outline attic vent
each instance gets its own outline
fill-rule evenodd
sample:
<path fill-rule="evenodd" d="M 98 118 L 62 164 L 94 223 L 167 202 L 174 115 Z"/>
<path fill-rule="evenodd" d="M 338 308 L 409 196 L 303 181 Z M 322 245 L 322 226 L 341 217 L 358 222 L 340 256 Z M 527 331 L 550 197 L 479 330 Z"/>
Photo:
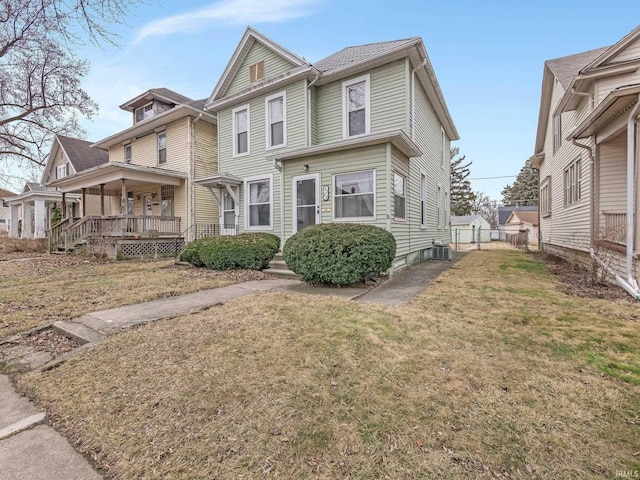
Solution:
<path fill-rule="evenodd" d="M 261 61 L 249 67 L 250 83 L 254 83 L 264 78 L 264 61 Z"/>
<path fill-rule="evenodd" d="M 449 245 L 434 245 L 432 248 L 432 259 L 437 260 L 451 260 L 452 256 L 452 253 Z"/>

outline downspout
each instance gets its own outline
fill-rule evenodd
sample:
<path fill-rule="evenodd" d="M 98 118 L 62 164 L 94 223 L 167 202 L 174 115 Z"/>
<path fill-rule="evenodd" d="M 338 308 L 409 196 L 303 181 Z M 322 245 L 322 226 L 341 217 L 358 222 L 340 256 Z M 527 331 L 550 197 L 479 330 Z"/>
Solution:
<path fill-rule="evenodd" d="M 596 195 L 595 186 L 595 160 L 592 147 L 591 146 L 579 143 L 575 138 L 571 138 L 572 144 L 580 148 L 587 150 L 589 159 L 589 164 L 591 175 L 590 202 L 589 203 L 590 207 L 589 242 L 589 247 L 590 251 L 593 250 L 593 244 L 595 240 L 595 223 L 596 225 L 595 216 Z"/>
<path fill-rule="evenodd" d="M 311 88 L 318 80 L 321 75 L 317 74 L 314 80 L 310 82 L 307 86 L 307 146 L 311 146 L 311 130 L 312 126 L 311 109 Z"/>
<path fill-rule="evenodd" d="M 191 146 L 190 165 L 190 183 L 189 187 L 190 197 L 190 209 L 191 221 L 188 227 L 195 223 L 195 186 L 194 182 L 195 178 L 195 123 L 199 121 L 202 116 L 201 112 L 195 120 L 191 120 L 190 131 L 191 138 L 190 141 Z M 193 231 L 190 229 L 191 232 L 190 235 L 193 235 Z"/>
<path fill-rule="evenodd" d="M 640 93 L 637 102 L 633 108 L 629 116 L 627 123 L 627 237 L 626 254 L 627 282 L 632 285 L 636 292 L 636 298 L 639 299 L 640 295 L 640 290 L 633 274 L 633 257 L 635 230 L 635 154 L 636 144 L 635 140 L 636 134 L 636 117 L 640 108 Z"/>
<path fill-rule="evenodd" d="M 413 69 L 411 73 L 411 139 L 415 141 L 415 72 L 419 69 L 425 67 L 427 63 L 427 58 L 425 58 L 421 64 Z"/>

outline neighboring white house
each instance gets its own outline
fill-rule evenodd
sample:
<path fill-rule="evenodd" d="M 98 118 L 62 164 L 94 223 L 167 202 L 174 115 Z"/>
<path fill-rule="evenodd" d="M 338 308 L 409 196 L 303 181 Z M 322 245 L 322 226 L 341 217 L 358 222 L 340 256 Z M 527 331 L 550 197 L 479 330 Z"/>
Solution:
<path fill-rule="evenodd" d="M 0 233 L 8 232 L 10 227 L 10 209 L 8 205 L 4 199 L 7 199 L 11 197 L 15 196 L 15 194 L 7 190 L 0 188 Z"/>
<path fill-rule="evenodd" d="M 476 243 L 479 241 L 482 243 L 487 243 L 491 241 L 490 232 L 490 224 L 481 215 L 477 214 L 476 215 L 460 216 L 451 216 L 451 239 L 453 243 Z"/>
<path fill-rule="evenodd" d="M 640 298 L 638 282 L 639 270 L 640 232 L 638 186 L 638 113 L 640 109 L 640 26 L 612 46 L 546 61 L 544 67 L 541 102 L 534 155 L 531 159 L 533 167 L 539 169 L 540 189 L 540 236 L 542 248 L 561 254 L 583 252 L 615 272 L 617 282 L 636 298 Z M 599 254 L 605 248 L 607 255 Z"/>
<path fill-rule="evenodd" d="M 506 235 L 521 233 L 528 230 L 528 241 L 530 245 L 538 245 L 538 211 L 531 211 L 513 210 L 505 223 L 504 228 Z"/>

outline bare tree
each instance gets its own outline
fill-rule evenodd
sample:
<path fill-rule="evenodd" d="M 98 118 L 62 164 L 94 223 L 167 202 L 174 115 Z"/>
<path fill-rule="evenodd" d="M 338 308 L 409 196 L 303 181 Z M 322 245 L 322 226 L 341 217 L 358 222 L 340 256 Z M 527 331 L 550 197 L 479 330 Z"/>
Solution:
<path fill-rule="evenodd" d="M 115 45 L 115 36 L 109 29 L 109 25 L 124 22 L 130 6 L 141 2 L 133 0 L 0 0 L 0 179 L 9 177 L 9 167 L 18 168 L 24 172 L 45 164 L 49 141 L 55 133 L 67 135 L 84 136 L 79 124 L 79 116 L 91 117 L 97 112 L 98 106 L 81 87 L 81 80 L 88 72 L 88 63 L 75 55 L 85 38 L 98 47 L 103 42 Z"/>
<path fill-rule="evenodd" d="M 498 220 L 498 212 L 497 203 L 495 200 L 491 200 L 488 195 L 480 191 L 474 192 L 475 197 L 473 205 L 473 212 L 482 216 L 490 224 L 492 229 L 497 228 Z"/>

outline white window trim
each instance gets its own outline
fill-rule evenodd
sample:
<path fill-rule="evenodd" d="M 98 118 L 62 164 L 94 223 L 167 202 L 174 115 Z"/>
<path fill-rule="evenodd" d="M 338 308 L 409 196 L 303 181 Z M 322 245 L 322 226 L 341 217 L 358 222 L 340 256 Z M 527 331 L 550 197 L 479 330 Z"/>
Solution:
<path fill-rule="evenodd" d="M 287 128 L 286 103 L 287 105 L 286 96 L 286 90 L 269 96 L 265 98 L 265 113 L 266 135 L 266 150 L 271 150 L 287 147 Z M 271 145 L 271 128 L 269 102 L 282 96 L 283 104 L 283 144 Z"/>
<path fill-rule="evenodd" d="M 257 175 L 246 177 L 244 179 L 244 197 L 245 201 L 244 211 L 245 221 L 244 220 L 245 230 L 256 231 L 274 231 L 273 222 L 274 190 L 273 189 L 273 174 L 263 174 L 261 175 Z M 254 182 L 268 180 L 270 187 L 270 217 L 268 226 L 250 226 L 249 221 L 249 206 L 250 193 L 249 184 Z"/>
<path fill-rule="evenodd" d="M 376 208 L 377 206 L 377 178 L 375 169 L 365 169 L 367 170 L 349 171 L 332 174 L 332 178 L 331 182 L 332 186 L 332 193 L 331 200 L 332 204 L 331 208 L 332 212 L 332 220 L 336 222 L 371 221 L 377 218 Z M 336 195 L 335 184 L 335 176 L 360 173 L 364 173 L 365 172 L 372 172 L 373 176 L 373 216 L 357 217 L 335 217 L 335 199 Z"/>
<path fill-rule="evenodd" d="M 427 229 L 427 214 L 428 210 L 427 193 L 427 188 L 428 184 L 427 179 L 427 175 L 426 170 L 420 169 L 420 201 L 424 206 L 423 211 L 421 211 L 422 217 L 419 224 L 421 229 Z M 424 183 L 422 182 L 424 178 Z"/>
<path fill-rule="evenodd" d="M 371 128 L 370 113 L 371 115 L 370 98 L 370 74 L 361 76 L 342 82 L 342 112 L 343 134 L 343 139 L 356 138 L 370 134 Z M 349 124 L 347 91 L 349 86 L 365 81 L 365 132 L 362 134 L 349 136 Z"/>
<path fill-rule="evenodd" d="M 123 145 L 123 160 L 125 164 L 129 164 L 132 163 L 132 143 L 127 143 Z M 127 158 L 126 153 L 128 147 L 130 154 L 129 161 L 127 161 Z"/>
<path fill-rule="evenodd" d="M 245 105 L 232 109 L 232 119 L 233 151 L 232 157 L 241 157 L 250 155 L 251 149 L 251 127 L 250 104 Z M 236 122 L 236 113 L 243 111 L 243 110 L 247 110 L 247 152 L 237 153 L 238 149 L 237 141 Z"/>
<path fill-rule="evenodd" d="M 393 213 L 392 211 L 394 221 L 399 222 L 407 222 L 407 176 L 398 171 L 392 171 L 393 185 L 393 200 L 394 198 Z M 395 175 L 402 177 L 404 181 L 404 192 L 403 197 L 405 201 L 404 208 L 404 217 L 397 217 L 395 214 L 395 196 L 396 198 L 395 189 Z"/>
<path fill-rule="evenodd" d="M 564 204 L 566 208 L 576 206 L 582 199 L 582 170 L 583 172 L 582 158 L 579 156 L 572 161 L 563 171 Z M 574 185 L 572 185 L 572 180 L 576 181 Z M 572 179 L 572 172 L 574 176 Z"/>
<path fill-rule="evenodd" d="M 442 231 L 443 227 L 442 217 L 444 216 L 444 208 L 442 199 L 443 195 L 443 189 L 442 184 L 438 182 L 436 191 L 437 219 L 436 218 L 437 224 L 437 229 Z"/>
<path fill-rule="evenodd" d="M 540 188 L 540 213 L 542 217 L 547 217 L 552 214 L 551 187 L 551 177 L 547 176 L 542 182 Z"/>
<path fill-rule="evenodd" d="M 60 179 L 65 178 L 69 176 L 69 170 L 68 163 L 65 162 L 64 164 L 56 166 L 56 179 Z M 59 173 L 62 169 L 63 176 L 59 176 Z"/>
<path fill-rule="evenodd" d="M 156 164 L 158 165 L 165 165 L 168 163 L 167 146 L 167 139 L 166 130 L 163 129 L 161 130 L 156 131 Z M 165 150 L 165 161 L 162 163 L 160 163 L 160 144 L 159 140 L 161 135 L 164 135 L 165 143 L 164 152 Z"/>
<path fill-rule="evenodd" d="M 447 152 L 446 154 L 446 137 L 445 132 L 443 127 L 441 125 L 441 166 L 442 170 L 445 170 Z"/>
<path fill-rule="evenodd" d="M 140 123 L 145 121 L 155 116 L 155 110 L 153 106 L 153 101 L 151 101 L 139 107 L 137 107 L 134 111 L 134 123 Z M 153 113 L 147 117 L 144 116 L 144 109 L 151 105 L 151 110 L 149 110 Z M 137 120 L 137 111 L 142 109 L 143 113 L 143 117 L 141 120 Z"/>

